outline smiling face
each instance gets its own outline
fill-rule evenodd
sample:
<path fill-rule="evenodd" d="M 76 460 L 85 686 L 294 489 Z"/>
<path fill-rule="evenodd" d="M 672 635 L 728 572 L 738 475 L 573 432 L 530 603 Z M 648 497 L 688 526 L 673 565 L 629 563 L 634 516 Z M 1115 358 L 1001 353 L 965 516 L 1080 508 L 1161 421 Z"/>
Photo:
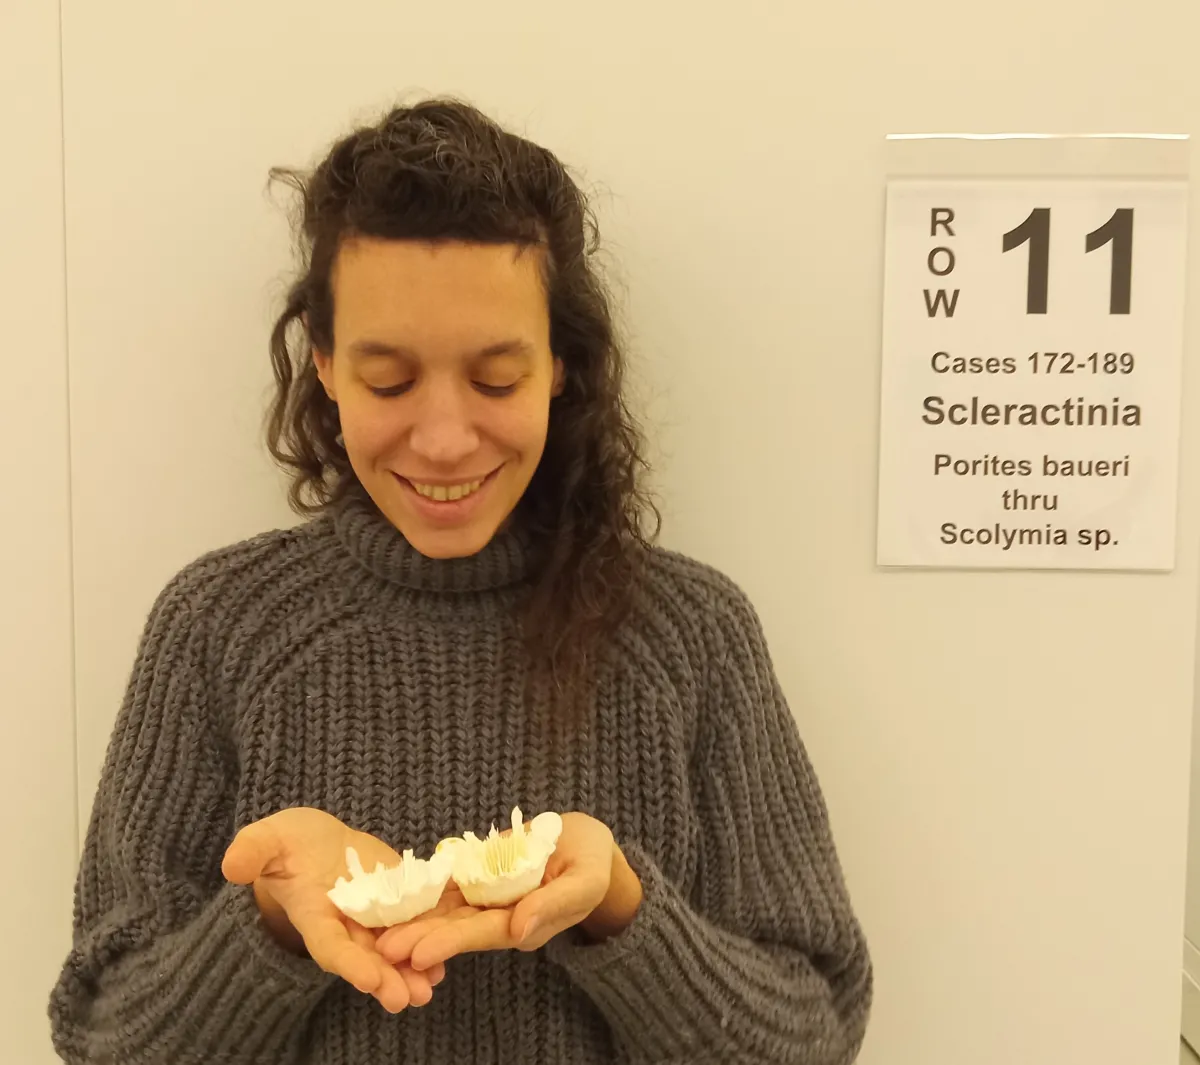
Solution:
<path fill-rule="evenodd" d="M 320 380 L 338 408 L 345 448 L 354 472 L 377 506 L 419 552 L 433 558 L 464 557 L 482 550 L 513 511 L 531 481 L 545 446 L 551 398 L 562 390 L 562 365 L 551 352 L 549 314 L 539 252 L 513 246 L 356 239 L 341 247 L 332 275 L 334 351 L 313 353 Z"/>

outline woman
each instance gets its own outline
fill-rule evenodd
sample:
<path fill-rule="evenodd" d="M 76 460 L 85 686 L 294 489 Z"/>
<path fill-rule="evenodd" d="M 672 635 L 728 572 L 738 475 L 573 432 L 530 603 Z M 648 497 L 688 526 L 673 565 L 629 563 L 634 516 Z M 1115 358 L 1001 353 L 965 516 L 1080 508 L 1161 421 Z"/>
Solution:
<path fill-rule="evenodd" d="M 293 473 L 292 500 L 312 520 L 203 557 L 172 580 L 153 607 L 108 752 L 77 885 L 75 944 L 50 1003 L 56 1047 L 67 1062 L 173 1065 L 196 1063 L 437 1063 L 764 1062 L 839 1065 L 857 1056 L 872 994 L 870 959 L 844 885 L 819 788 L 774 675 L 757 616 L 741 592 L 718 572 L 650 544 L 639 437 L 622 399 L 622 364 L 605 293 L 593 266 L 590 218 L 580 193 L 556 157 L 451 100 L 391 111 L 338 143 L 311 176 L 281 173 L 301 194 L 303 268 L 271 337 L 277 393 L 270 422 L 271 452 Z M 509 909 L 474 910 L 451 888 L 435 911 L 377 935 L 342 917 L 328 897 L 352 845 L 369 868 L 409 847 L 426 857 L 441 837 L 506 824 L 512 809 L 564 812 L 562 835 L 541 887 Z"/>

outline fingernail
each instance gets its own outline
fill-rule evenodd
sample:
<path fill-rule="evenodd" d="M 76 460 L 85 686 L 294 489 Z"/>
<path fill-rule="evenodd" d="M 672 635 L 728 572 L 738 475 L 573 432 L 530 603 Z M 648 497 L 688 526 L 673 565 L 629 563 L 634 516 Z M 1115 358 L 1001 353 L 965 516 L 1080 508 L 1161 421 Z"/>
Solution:
<path fill-rule="evenodd" d="M 528 942 L 533 936 L 539 925 L 539 919 L 535 916 L 528 924 L 521 941 L 523 943 Z"/>

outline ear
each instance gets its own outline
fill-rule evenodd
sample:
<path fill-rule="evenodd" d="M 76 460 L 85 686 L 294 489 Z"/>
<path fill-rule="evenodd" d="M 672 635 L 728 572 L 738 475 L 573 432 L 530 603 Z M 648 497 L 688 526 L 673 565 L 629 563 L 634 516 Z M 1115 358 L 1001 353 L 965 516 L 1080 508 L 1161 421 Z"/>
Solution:
<path fill-rule="evenodd" d="M 553 377 L 551 393 L 552 397 L 557 397 L 561 395 L 565 387 L 565 368 L 561 358 L 555 357 L 553 361 Z"/>
<path fill-rule="evenodd" d="M 319 380 L 331 401 L 336 402 L 336 386 L 334 377 L 332 356 L 318 350 L 314 347 L 312 351 L 312 358 Z"/>

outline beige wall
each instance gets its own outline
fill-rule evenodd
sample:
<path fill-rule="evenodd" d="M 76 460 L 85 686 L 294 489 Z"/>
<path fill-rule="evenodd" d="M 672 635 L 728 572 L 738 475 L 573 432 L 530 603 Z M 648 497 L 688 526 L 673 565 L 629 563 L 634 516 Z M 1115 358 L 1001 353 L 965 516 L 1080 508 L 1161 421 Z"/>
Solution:
<path fill-rule="evenodd" d="M 77 847 L 75 746 L 72 704 L 69 478 L 58 12 L 53 3 L 0 5 L 0 315 L 3 321 L 3 409 L 0 413 L 0 711 L 0 847 L 3 853 L 0 928 L 5 962 L 0 968 L 0 1060 L 27 1065 L 46 1065 L 57 1060 L 50 1047 L 46 1017 L 47 995 L 70 944 L 70 910 Z"/>
<path fill-rule="evenodd" d="M 824 781 L 849 878 L 877 957 L 879 995 L 865 1065 L 1168 1065 L 1176 1050 L 1197 584 L 1197 465 L 1200 388 L 1190 370 L 1185 387 L 1180 564 L 1171 576 L 879 572 L 873 567 L 884 133 L 917 129 L 1196 131 L 1200 91 L 1193 58 L 1200 8 L 1179 0 L 979 6 L 941 0 L 833 5 L 647 3 L 398 5 L 216 2 L 190 8 L 141 0 L 64 0 L 65 131 L 80 816 L 85 814 L 142 620 L 163 580 L 201 550 L 289 519 L 257 441 L 270 305 L 287 262 L 284 219 L 262 195 L 268 166 L 304 162 L 347 123 L 409 89 L 459 92 L 556 148 L 596 184 L 655 434 L 669 543 L 725 568 L 751 592 L 764 618 L 786 688 Z M 5 604 L 4 620 L 26 639 L 25 610 L 46 600 L 25 559 L 40 559 L 56 610 L 34 655 L 20 653 L 19 683 L 44 709 L 46 752 L 71 757 L 65 654 L 64 354 L 58 346 L 34 427 L 49 440 L 38 490 L 45 536 L 4 525 L 22 560 L 17 611 Z M 29 240 L 45 261 L 47 314 L 30 339 L 59 345 L 62 295 L 49 245 Z M 53 165 L 52 138 L 40 123 L 26 132 Z M 27 450 L 25 432 L 5 421 L 7 454 Z M 61 832 L 57 788 L 41 832 Z M 28 278 L 28 258 L 0 263 Z M 44 233 L 61 225 L 46 200 Z"/>

